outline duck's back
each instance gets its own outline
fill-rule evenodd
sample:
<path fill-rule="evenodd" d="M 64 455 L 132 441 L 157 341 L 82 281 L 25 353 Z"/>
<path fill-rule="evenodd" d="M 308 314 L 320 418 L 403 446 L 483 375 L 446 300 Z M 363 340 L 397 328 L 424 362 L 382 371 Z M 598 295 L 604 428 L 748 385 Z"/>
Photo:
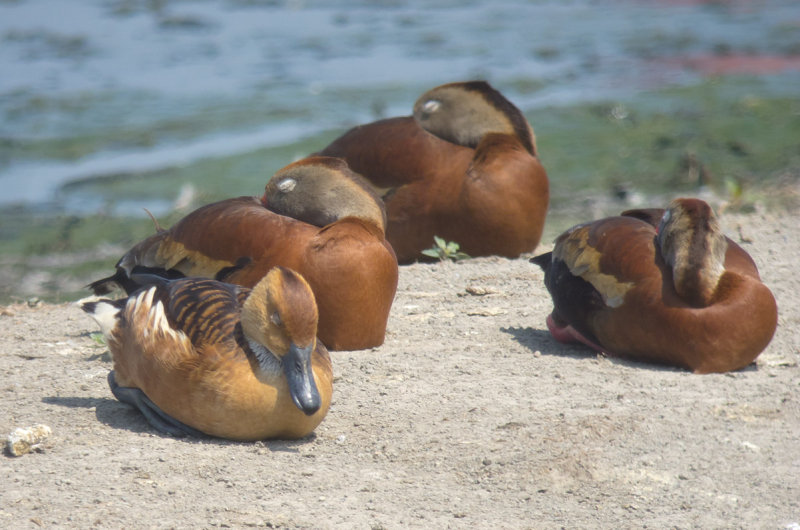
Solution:
<path fill-rule="evenodd" d="M 251 287 L 264 277 L 269 269 L 275 265 L 294 267 L 299 259 L 302 247 L 318 232 L 315 227 L 274 213 L 265 208 L 256 197 L 240 197 L 210 204 L 196 210 L 179 221 L 168 230 L 159 233 L 144 241 L 132 249 L 119 263 L 127 269 L 132 264 L 175 269 L 187 276 L 217 277 L 222 273 L 225 281 Z"/>
<path fill-rule="evenodd" d="M 475 148 L 462 146 L 442 139 L 423 129 L 412 116 L 382 120 L 353 128 L 323 150 L 322 154 L 344 158 L 352 169 L 367 178 L 383 196 L 389 218 L 386 233 L 401 263 L 409 262 L 420 257 L 420 251 L 433 245 L 433 235 L 458 242 L 467 253 L 474 255 L 496 254 L 513 257 L 535 248 L 540 239 L 549 197 L 547 176 L 538 159 L 530 154 L 514 136 L 503 134 L 487 135 Z"/>
<path fill-rule="evenodd" d="M 169 413 L 191 410 L 189 394 L 194 392 L 206 369 L 218 366 L 248 366 L 246 354 L 240 349 L 235 335 L 240 306 L 239 293 L 243 295 L 247 292 L 237 286 L 198 279 L 144 287 L 130 297 L 121 312 L 117 329 L 109 341 L 113 357 L 116 383 L 123 387 L 139 388 L 154 402 L 165 407 L 165 411 Z M 202 289 L 202 297 L 197 296 L 198 289 Z"/>
<path fill-rule="evenodd" d="M 774 333 L 777 320 L 777 308 L 772 294 L 764 284 L 754 278 L 728 271 L 720 278 L 719 293 L 711 305 L 704 307 L 693 307 L 678 298 L 671 286 L 671 273 L 665 267 L 662 271 L 663 284 L 661 289 L 637 288 L 633 297 L 619 308 L 602 310 L 595 314 L 592 325 L 598 339 L 612 354 L 636 359 L 681 366 L 698 373 L 723 372 L 740 369 L 751 363 L 768 345 Z M 649 285 L 656 288 L 655 281 Z"/>
<path fill-rule="evenodd" d="M 421 180 L 429 180 L 440 177 L 442 173 L 464 173 L 474 153 L 473 149 L 454 144 L 441 139 L 421 128 L 413 117 L 396 117 L 382 120 L 354 127 L 335 140 L 319 153 L 323 155 L 339 157 L 346 160 L 351 169 L 363 176 L 379 189 L 393 188 Z"/>

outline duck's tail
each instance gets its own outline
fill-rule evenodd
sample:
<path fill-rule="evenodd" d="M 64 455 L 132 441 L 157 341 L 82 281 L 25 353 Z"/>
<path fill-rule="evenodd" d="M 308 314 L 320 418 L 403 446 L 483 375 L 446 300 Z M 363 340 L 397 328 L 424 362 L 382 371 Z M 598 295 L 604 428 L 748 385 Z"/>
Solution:
<path fill-rule="evenodd" d="M 122 288 L 127 291 L 124 286 L 128 281 L 127 275 L 124 270 L 118 268 L 114 275 L 102 278 L 91 283 L 86 286 L 89 289 L 96 295 L 100 296 L 108 294 L 117 289 Z"/>
<path fill-rule="evenodd" d="M 549 269 L 552 261 L 552 252 L 549 252 L 535 256 L 528 261 L 540 266 L 546 273 Z"/>
<path fill-rule="evenodd" d="M 115 300 L 93 297 L 89 297 L 75 302 L 81 309 L 92 317 L 99 325 L 104 336 L 108 339 L 117 325 L 120 312 L 124 307 L 127 300 L 126 298 Z"/>

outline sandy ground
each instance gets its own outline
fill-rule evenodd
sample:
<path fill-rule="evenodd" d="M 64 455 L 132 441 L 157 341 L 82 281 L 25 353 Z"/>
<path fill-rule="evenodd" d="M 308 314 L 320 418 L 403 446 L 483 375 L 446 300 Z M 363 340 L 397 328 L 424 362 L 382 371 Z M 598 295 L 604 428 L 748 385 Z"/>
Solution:
<path fill-rule="evenodd" d="M 800 310 L 797 302 L 800 229 L 797 216 L 723 216 L 727 232 L 753 255 L 779 303 L 780 319 L 776 337 L 754 365 L 735 374 L 699 376 L 676 370 L 600 357 L 582 348 L 560 346 L 549 337 L 544 322 L 551 306 L 538 268 L 524 260 L 487 259 L 403 267 L 385 345 L 372 350 L 334 353 L 335 396 L 329 415 L 311 438 L 291 442 L 235 443 L 213 439 L 176 439 L 155 433 L 137 412 L 113 399 L 105 383 L 110 364 L 106 350 L 88 336 L 97 326 L 73 305 L 8 306 L 0 317 L 0 433 L 43 422 L 54 432 L 40 452 L 1 459 L 0 526 L 7 528 L 71 527 L 136 528 L 198 527 L 385 528 L 539 528 L 576 527 L 631 528 L 800 528 Z"/>

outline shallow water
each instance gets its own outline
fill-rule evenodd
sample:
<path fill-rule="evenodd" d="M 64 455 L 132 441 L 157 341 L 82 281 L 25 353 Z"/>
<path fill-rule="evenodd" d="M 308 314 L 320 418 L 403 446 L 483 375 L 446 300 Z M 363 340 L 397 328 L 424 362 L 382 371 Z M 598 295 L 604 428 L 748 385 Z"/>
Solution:
<path fill-rule="evenodd" d="M 81 187 L 80 182 L 95 183 L 97 177 L 134 178 L 140 174 L 250 152 L 264 147 L 287 146 L 378 117 L 407 114 L 420 92 L 440 83 L 473 78 L 486 78 L 525 111 L 589 101 L 626 99 L 644 91 L 699 82 L 708 57 L 783 57 L 790 71 L 800 51 L 800 8 L 795 0 L 719 2 L 471 1 L 364 1 L 128 0 L 63 3 L 58 0 L 0 1 L 0 205 L 51 205 L 56 198 L 60 208 L 87 214 L 104 209 L 123 213 L 146 205 L 158 211 L 168 209 L 173 199 L 154 202 L 152 198 L 112 197 L 97 186 Z M 260 188 L 268 174 L 301 154 L 295 148 L 253 178 Z M 777 94 L 797 91 L 781 81 L 770 86 Z M 252 188 L 231 185 L 231 193 L 253 193 Z"/>

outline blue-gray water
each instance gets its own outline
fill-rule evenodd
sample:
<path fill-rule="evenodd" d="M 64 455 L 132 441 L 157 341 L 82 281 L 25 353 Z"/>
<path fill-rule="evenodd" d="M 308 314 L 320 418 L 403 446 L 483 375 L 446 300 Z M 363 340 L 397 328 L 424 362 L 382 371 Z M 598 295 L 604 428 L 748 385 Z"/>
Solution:
<path fill-rule="evenodd" d="M 21 204 L 32 206 L 51 201 L 64 184 L 97 176 L 153 170 L 288 143 L 381 116 L 406 114 L 421 91 L 444 82 L 476 78 L 488 79 L 523 110 L 630 95 L 645 90 L 697 81 L 699 75 L 676 58 L 716 54 L 798 54 L 796 34 L 800 25 L 800 4 L 795 0 L 719 2 L 525 1 L 499 0 L 453 1 L 383 1 L 133 0 L 64 2 L 60 0 L 0 0 L 0 142 L 0 205 Z M 63 205 L 86 212 L 103 205 L 85 194 L 61 194 Z M 83 137 L 82 150 L 61 152 L 52 145 Z M 117 132 L 121 130 L 133 131 L 134 140 Z"/>

